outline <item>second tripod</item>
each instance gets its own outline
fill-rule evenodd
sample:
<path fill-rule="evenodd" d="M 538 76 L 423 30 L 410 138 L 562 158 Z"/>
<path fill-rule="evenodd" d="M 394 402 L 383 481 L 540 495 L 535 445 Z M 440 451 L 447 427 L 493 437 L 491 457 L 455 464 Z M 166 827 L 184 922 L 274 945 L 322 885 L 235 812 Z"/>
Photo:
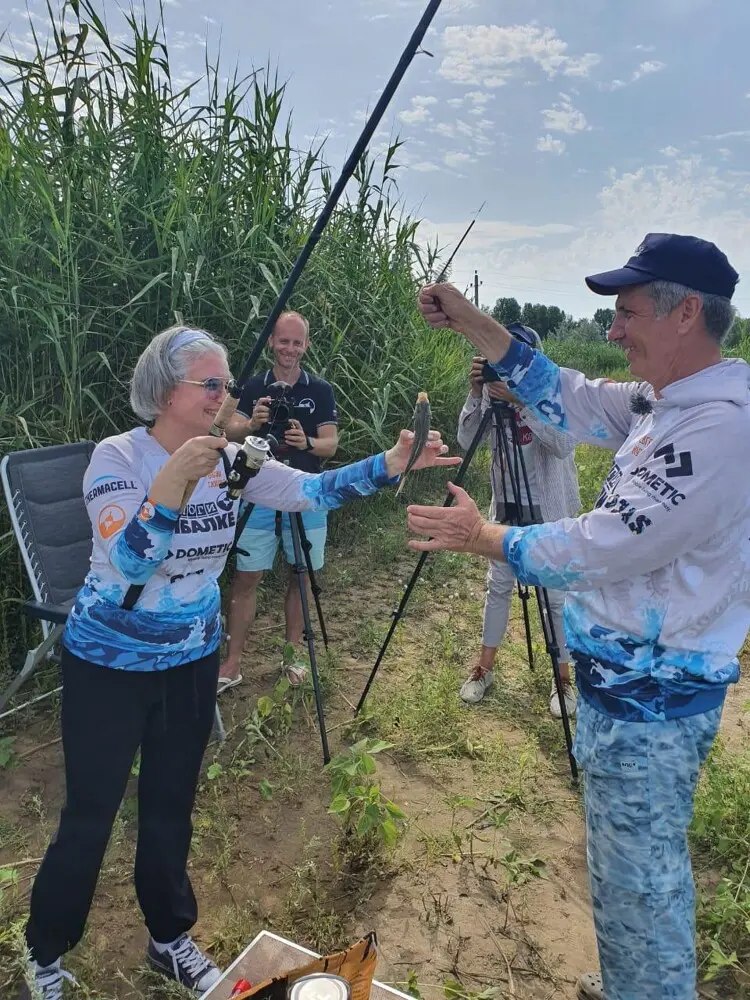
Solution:
<path fill-rule="evenodd" d="M 454 485 L 462 486 L 475 452 L 493 419 L 496 436 L 496 446 L 501 469 L 507 471 L 513 497 L 514 516 L 511 522 L 520 527 L 525 520 L 523 510 L 532 511 L 530 484 L 513 408 L 507 404 L 495 402 L 487 407 L 454 480 Z M 578 769 L 572 750 L 572 739 L 563 683 L 560 671 L 560 649 L 555 632 L 547 589 L 534 586 L 546 648 L 552 664 L 555 688 L 559 702 L 569 764 L 574 783 L 578 783 Z M 399 606 L 392 614 L 392 621 L 355 711 L 355 716 L 360 712 L 397 626 L 403 614 L 429 553 L 423 552 L 401 599 Z M 529 596 L 528 588 L 519 586 L 524 616 L 529 665 L 533 666 L 532 651 L 533 647 L 527 605 Z M 451 506 L 454 496 L 449 493 L 442 506 Z M 522 503 L 521 478 L 525 489 L 527 504 Z M 533 523 L 530 517 L 527 523 Z"/>

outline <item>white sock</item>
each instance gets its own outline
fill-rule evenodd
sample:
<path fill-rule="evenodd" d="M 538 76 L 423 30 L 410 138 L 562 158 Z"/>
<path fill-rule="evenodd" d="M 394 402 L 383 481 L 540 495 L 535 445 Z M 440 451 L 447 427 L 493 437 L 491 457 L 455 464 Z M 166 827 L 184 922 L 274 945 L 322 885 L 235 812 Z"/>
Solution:
<path fill-rule="evenodd" d="M 59 958 L 54 962 L 46 966 L 42 966 L 37 962 L 32 960 L 32 965 L 35 972 L 45 972 L 59 969 L 61 965 L 61 959 Z"/>
<path fill-rule="evenodd" d="M 174 940 L 168 943 L 160 943 L 156 941 L 152 938 L 151 941 L 158 953 L 162 953 L 166 952 L 170 948 L 177 944 L 181 939 L 182 935 Z"/>

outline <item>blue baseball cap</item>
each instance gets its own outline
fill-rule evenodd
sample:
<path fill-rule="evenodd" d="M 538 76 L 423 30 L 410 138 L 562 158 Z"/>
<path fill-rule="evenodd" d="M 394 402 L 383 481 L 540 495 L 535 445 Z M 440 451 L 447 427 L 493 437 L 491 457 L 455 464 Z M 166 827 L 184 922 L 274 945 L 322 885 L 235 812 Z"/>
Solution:
<path fill-rule="evenodd" d="M 593 292 L 600 295 L 615 295 L 621 288 L 662 280 L 678 283 L 694 290 L 731 299 L 739 276 L 730 264 L 725 254 L 712 243 L 692 236 L 662 233 L 648 233 L 624 267 L 586 277 L 585 282 Z"/>
<path fill-rule="evenodd" d="M 510 323 L 506 328 L 513 337 L 521 342 L 526 344 L 533 349 L 540 350 L 542 345 L 541 339 L 538 333 L 532 328 L 520 323 Z"/>

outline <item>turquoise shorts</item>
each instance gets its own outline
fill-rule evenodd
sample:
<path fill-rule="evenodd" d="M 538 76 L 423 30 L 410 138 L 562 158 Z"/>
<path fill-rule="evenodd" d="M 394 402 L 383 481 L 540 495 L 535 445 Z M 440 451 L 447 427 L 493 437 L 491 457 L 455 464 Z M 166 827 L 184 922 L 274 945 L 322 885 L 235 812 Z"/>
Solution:
<path fill-rule="evenodd" d="M 237 554 L 236 569 L 240 572 L 254 572 L 271 570 L 281 541 L 288 564 L 295 564 L 290 523 L 290 513 L 281 513 L 281 540 L 277 536 L 275 511 L 259 506 L 254 508 L 240 538 L 239 545 L 248 555 Z M 327 536 L 327 512 L 306 511 L 301 514 L 306 538 L 310 545 L 310 558 L 313 571 L 318 572 L 324 566 L 324 553 Z"/>

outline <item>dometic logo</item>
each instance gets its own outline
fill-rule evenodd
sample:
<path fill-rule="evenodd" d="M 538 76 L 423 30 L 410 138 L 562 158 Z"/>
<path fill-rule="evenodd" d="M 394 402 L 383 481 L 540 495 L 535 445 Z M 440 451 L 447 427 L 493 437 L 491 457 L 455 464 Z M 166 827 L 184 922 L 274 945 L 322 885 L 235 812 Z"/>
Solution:
<path fill-rule="evenodd" d="M 693 470 L 691 454 L 689 451 L 681 452 L 676 456 L 673 444 L 670 443 L 654 452 L 654 458 L 658 458 L 663 457 L 666 465 L 668 466 L 666 476 L 669 478 L 688 476 L 693 476 Z"/>
<path fill-rule="evenodd" d="M 210 546 L 185 548 L 178 548 L 174 551 L 168 551 L 167 558 L 172 558 L 181 559 L 208 558 L 225 555 L 231 550 L 233 542 L 229 542 Z"/>
<path fill-rule="evenodd" d="M 302 409 L 307 409 L 310 413 L 314 412 L 316 408 L 314 400 L 310 398 L 304 398 L 297 403 L 295 407 Z"/>
<path fill-rule="evenodd" d="M 658 500 L 668 509 L 670 504 L 674 507 L 678 506 L 681 501 L 686 499 L 686 495 L 657 475 L 646 466 L 640 466 L 631 473 L 633 477 L 644 490 Z"/>
<path fill-rule="evenodd" d="M 100 512 L 98 520 L 98 526 L 101 537 L 106 540 L 122 528 L 126 520 L 126 516 L 124 511 L 120 506 L 112 504 L 106 507 Z"/>
<path fill-rule="evenodd" d="M 137 490 L 138 487 L 135 481 L 116 480 L 110 479 L 102 482 L 97 480 L 90 491 L 86 494 L 84 499 L 86 504 L 99 497 L 115 492 L 127 490 Z"/>

